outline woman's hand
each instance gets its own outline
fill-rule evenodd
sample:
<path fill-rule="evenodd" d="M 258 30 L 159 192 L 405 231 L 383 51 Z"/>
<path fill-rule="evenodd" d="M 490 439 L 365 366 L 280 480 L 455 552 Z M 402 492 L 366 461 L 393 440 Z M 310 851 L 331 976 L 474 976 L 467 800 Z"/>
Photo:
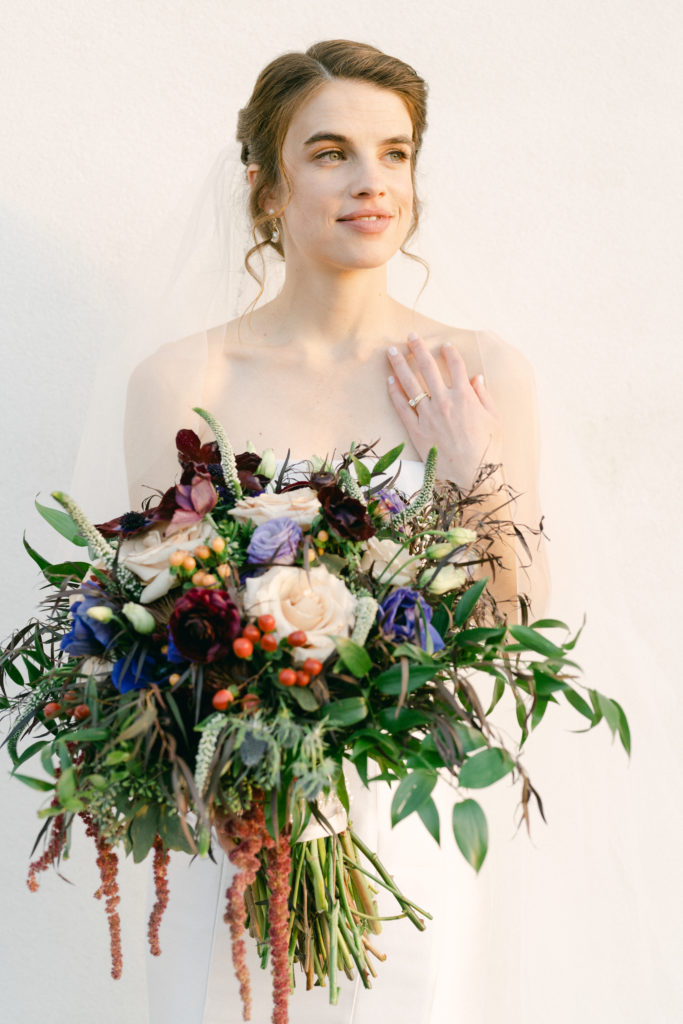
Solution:
<path fill-rule="evenodd" d="M 445 381 L 439 366 L 422 339 L 411 334 L 408 339 L 410 361 L 395 348 L 389 348 L 388 355 L 393 373 L 388 382 L 389 394 L 412 442 L 421 458 L 425 460 L 430 448 L 435 444 L 438 450 L 437 477 L 451 480 L 464 489 L 471 487 L 482 461 L 496 464 L 502 462 L 502 429 L 494 404 L 480 374 L 468 380 L 464 359 L 450 342 L 442 346 L 442 356 L 450 378 L 450 385 Z M 411 408 L 410 401 L 424 392 L 428 395 Z"/>

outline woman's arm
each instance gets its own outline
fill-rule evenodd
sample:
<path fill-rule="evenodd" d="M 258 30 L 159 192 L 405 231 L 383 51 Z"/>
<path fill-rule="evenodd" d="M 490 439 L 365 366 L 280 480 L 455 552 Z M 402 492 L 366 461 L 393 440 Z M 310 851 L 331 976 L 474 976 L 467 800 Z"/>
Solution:
<path fill-rule="evenodd" d="M 205 331 L 190 337 L 164 345 L 139 365 L 132 374 L 128 386 L 124 432 L 124 447 L 131 509 L 139 509 L 144 498 L 157 489 L 164 491 L 172 484 L 179 470 L 174 436 L 182 428 L 191 428 L 199 433 L 201 421 L 191 409 L 202 406 L 207 365 L 207 337 Z"/>

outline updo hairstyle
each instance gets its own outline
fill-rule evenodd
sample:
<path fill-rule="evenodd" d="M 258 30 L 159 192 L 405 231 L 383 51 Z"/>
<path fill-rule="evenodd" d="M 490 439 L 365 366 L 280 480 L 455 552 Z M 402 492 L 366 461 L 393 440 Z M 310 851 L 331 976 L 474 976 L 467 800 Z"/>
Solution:
<path fill-rule="evenodd" d="M 249 201 L 249 210 L 255 244 L 246 255 L 245 262 L 248 272 L 263 286 L 262 280 L 251 265 L 251 258 L 265 246 L 269 246 L 285 257 L 280 232 L 274 236 L 278 216 L 284 210 L 286 202 L 274 218 L 261 208 L 261 199 L 283 182 L 290 188 L 281 158 L 287 131 L 297 110 L 323 85 L 335 79 L 360 80 L 394 92 L 403 99 L 412 121 L 414 149 L 411 161 L 414 185 L 415 164 L 426 126 L 426 84 L 409 65 L 367 44 L 344 40 L 329 40 L 314 44 L 305 52 L 286 53 L 272 61 L 259 75 L 249 102 L 238 114 L 237 139 L 242 146 L 241 157 L 243 164 L 258 164 L 259 168 Z M 404 243 L 414 234 L 418 224 L 419 203 L 414 190 L 412 223 Z"/>

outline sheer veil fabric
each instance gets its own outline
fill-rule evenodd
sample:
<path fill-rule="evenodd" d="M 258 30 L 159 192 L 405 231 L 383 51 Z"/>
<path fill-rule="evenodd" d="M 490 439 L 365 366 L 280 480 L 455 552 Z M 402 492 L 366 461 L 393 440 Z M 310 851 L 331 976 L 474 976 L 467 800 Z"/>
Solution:
<path fill-rule="evenodd" d="M 206 402 L 207 384 L 222 331 L 214 328 L 242 313 L 254 294 L 242 265 L 249 237 L 245 211 L 243 167 L 223 153 L 200 189 L 198 198 L 174 214 L 166 231 L 150 244 L 143 266 L 134 268 L 134 289 L 139 298 L 126 345 L 103 356 L 71 492 L 86 501 L 92 516 L 106 519 L 138 504 L 154 488 L 165 489 L 177 470 L 174 436 L 180 427 L 192 427 L 205 439 L 209 430 L 191 409 Z M 366 1024 L 385 1011 L 418 1024 L 442 1024 L 444 1007 L 453 1005 L 456 953 L 453 921 L 466 921 L 475 911 L 475 889 L 461 884 L 466 872 L 447 825 L 453 795 L 445 782 L 441 788 L 443 846 L 438 848 L 415 815 L 393 831 L 390 827 L 390 791 L 367 794 L 356 782 L 352 814 L 357 829 L 375 847 L 412 899 L 436 916 L 422 935 L 407 921 L 388 922 L 376 945 L 388 956 L 370 993 L 351 982 L 344 984 L 338 1007 L 329 1007 L 327 990 L 305 991 L 299 977 L 293 1000 L 292 1018 L 299 1024 L 323 1020 L 328 1024 Z M 228 926 L 222 921 L 225 893 L 233 869 L 220 851 L 217 863 L 172 856 L 170 875 L 171 899 L 162 928 L 162 958 L 148 960 L 150 1024 L 230 1024 L 242 1019 L 230 955 Z M 542 518 L 536 490 L 540 445 L 533 371 L 523 356 L 492 331 L 472 331 L 468 373 L 483 372 L 504 425 L 506 481 L 518 494 L 514 514 L 516 521 L 536 528 Z M 520 546 L 515 553 L 518 566 L 511 588 L 532 594 L 535 613 L 543 614 L 549 589 L 546 556 L 541 547 L 531 565 Z M 270 1019 L 270 976 L 261 971 L 252 947 L 249 958 L 254 996 L 254 1020 Z M 422 463 L 403 461 L 399 486 L 409 494 L 421 483 Z M 417 290 L 397 267 L 393 271 L 393 295 L 410 306 Z M 282 268 L 275 263 L 266 267 L 270 294 L 278 288 Z M 107 482 L 93 495 L 92 480 L 102 478 L 101 466 L 107 466 Z M 381 912 L 391 915 L 396 908 L 385 902 Z M 120 451 L 125 419 L 125 458 Z"/>

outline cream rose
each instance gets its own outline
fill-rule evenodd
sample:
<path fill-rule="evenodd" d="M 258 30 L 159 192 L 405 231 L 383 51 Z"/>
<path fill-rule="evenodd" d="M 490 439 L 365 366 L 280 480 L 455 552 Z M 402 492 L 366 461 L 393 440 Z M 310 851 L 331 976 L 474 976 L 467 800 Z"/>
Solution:
<path fill-rule="evenodd" d="M 252 615 L 272 614 L 275 619 L 275 633 L 282 639 L 295 630 L 304 630 L 309 638 L 306 647 L 292 648 L 295 661 L 302 662 L 310 656 L 323 660 L 335 650 L 334 644 L 328 635 L 348 637 L 354 620 L 355 599 L 342 581 L 320 565 L 309 570 L 310 577 L 304 569 L 292 566 L 274 566 L 260 577 L 247 579 L 245 589 L 245 612 Z"/>
<path fill-rule="evenodd" d="M 360 569 L 364 572 L 371 572 L 372 576 L 380 581 L 388 582 L 391 578 L 391 585 L 397 587 L 410 585 L 415 582 L 417 574 L 417 561 L 410 561 L 411 557 L 407 549 L 391 539 L 378 540 L 375 536 L 368 538 L 365 550 L 360 563 Z"/>
<path fill-rule="evenodd" d="M 216 535 L 210 523 L 200 521 L 176 531 L 169 538 L 165 537 L 163 528 L 149 529 L 133 537 L 123 540 L 120 550 L 120 564 L 136 575 L 145 585 L 140 598 L 140 604 L 149 604 L 163 596 L 180 581 L 170 572 L 169 557 L 175 550 L 185 550 L 190 552 L 197 546 L 208 542 Z"/>
<path fill-rule="evenodd" d="M 274 518 L 287 517 L 303 527 L 309 527 L 318 512 L 320 506 L 316 492 L 310 486 L 280 493 L 264 492 L 258 495 L 245 497 L 239 500 L 229 513 L 240 522 L 251 520 L 258 526 Z"/>

